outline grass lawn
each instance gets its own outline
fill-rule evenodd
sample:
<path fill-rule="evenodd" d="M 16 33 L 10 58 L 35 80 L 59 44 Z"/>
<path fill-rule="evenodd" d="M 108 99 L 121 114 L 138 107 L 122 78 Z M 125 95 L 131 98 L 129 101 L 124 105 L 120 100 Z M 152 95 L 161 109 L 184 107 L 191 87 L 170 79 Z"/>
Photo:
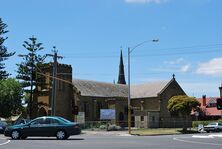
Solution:
<path fill-rule="evenodd" d="M 157 128 L 153 129 L 139 129 L 133 130 L 132 129 L 131 134 L 136 135 L 142 135 L 140 136 L 147 135 L 165 135 L 170 134 L 168 135 L 177 134 L 185 134 L 182 132 L 182 128 Z M 186 133 L 199 133 L 196 130 L 192 129 L 190 130 L 188 129 Z"/>

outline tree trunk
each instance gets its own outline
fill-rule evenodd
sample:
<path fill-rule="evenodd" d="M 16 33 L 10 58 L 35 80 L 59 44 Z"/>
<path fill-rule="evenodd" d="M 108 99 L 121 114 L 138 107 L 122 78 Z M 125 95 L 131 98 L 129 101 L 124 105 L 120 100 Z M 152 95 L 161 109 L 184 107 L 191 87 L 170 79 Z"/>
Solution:
<path fill-rule="evenodd" d="M 183 131 L 182 129 L 183 133 L 187 132 L 187 120 L 186 116 L 183 116 L 184 121 L 183 124 Z"/>

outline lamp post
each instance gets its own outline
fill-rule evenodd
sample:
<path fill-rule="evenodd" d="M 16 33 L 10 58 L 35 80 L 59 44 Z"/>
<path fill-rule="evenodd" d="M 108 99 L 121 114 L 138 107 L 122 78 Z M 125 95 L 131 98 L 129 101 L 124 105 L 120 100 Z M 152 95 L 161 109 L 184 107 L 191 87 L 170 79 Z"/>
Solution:
<path fill-rule="evenodd" d="M 131 103 L 130 87 L 130 55 L 133 51 L 133 50 L 142 45 L 145 43 L 150 42 L 157 42 L 160 40 L 156 39 L 152 39 L 154 40 L 147 40 L 140 43 L 135 46 L 134 46 L 131 50 L 129 46 L 128 51 L 128 133 L 131 134 L 131 105 L 130 101 Z"/>

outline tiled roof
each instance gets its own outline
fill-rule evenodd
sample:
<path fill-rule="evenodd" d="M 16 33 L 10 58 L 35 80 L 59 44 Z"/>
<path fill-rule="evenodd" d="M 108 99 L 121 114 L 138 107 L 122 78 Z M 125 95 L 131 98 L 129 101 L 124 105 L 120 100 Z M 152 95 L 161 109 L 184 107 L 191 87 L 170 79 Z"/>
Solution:
<path fill-rule="evenodd" d="M 217 108 L 215 107 L 209 107 L 204 109 L 207 110 L 205 112 L 207 116 L 221 116 L 222 112 L 222 110 L 217 110 Z"/>
<path fill-rule="evenodd" d="M 74 86 L 80 91 L 82 96 L 102 97 L 126 97 L 128 96 L 128 92 L 127 89 L 128 89 L 127 85 L 114 84 L 101 82 L 94 81 L 82 80 L 74 79 L 73 82 Z"/>
<path fill-rule="evenodd" d="M 115 84 L 100 82 L 94 81 L 82 80 L 74 79 L 73 82 L 74 86 L 80 91 L 82 96 L 102 97 L 127 97 L 128 95 L 128 86 L 126 85 Z M 159 93 L 172 81 L 155 81 L 157 82 L 153 82 L 139 85 L 132 85 L 131 88 L 131 98 L 139 98 L 156 97 L 158 96 L 158 92 Z"/>
<path fill-rule="evenodd" d="M 160 92 L 168 85 L 169 81 L 155 81 L 157 82 L 153 82 L 144 84 L 136 85 L 132 85 L 131 89 L 131 94 L 132 98 L 140 98 L 153 97 L 157 97 Z"/>
<path fill-rule="evenodd" d="M 207 97 L 206 100 L 206 106 L 203 106 L 203 98 L 198 98 L 198 100 L 201 104 L 201 109 L 205 112 L 206 116 L 221 116 L 222 112 L 222 110 L 218 110 L 216 106 L 216 99 L 220 97 Z"/>

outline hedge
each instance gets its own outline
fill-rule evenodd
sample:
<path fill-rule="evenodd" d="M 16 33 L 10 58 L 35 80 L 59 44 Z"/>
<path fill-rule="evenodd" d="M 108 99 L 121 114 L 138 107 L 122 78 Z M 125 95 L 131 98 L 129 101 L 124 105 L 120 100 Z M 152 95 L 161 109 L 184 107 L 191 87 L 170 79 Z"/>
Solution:
<path fill-rule="evenodd" d="M 194 128 L 198 127 L 199 124 L 203 124 L 204 126 L 207 125 L 212 122 L 221 122 L 222 124 L 222 119 L 218 119 L 220 120 L 215 120 L 201 121 L 193 121 L 192 124 L 193 129 Z"/>

